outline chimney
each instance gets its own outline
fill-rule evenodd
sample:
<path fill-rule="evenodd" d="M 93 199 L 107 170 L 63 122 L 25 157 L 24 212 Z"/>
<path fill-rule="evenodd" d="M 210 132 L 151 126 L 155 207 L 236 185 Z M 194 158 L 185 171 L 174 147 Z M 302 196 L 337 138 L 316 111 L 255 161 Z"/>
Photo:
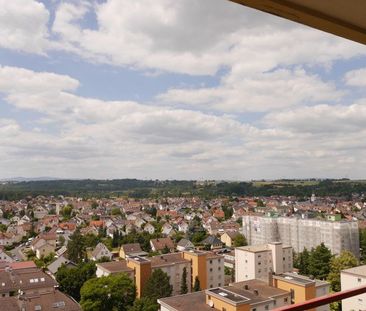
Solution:
<path fill-rule="evenodd" d="M 273 281 L 273 273 L 274 272 L 270 271 L 268 273 L 268 285 L 272 287 L 274 286 Z"/>
<path fill-rule="evenodd" d="M 257 289 L 254 289 L 253 291 L 256 296 L 259 296 L 259 293 Z"/>

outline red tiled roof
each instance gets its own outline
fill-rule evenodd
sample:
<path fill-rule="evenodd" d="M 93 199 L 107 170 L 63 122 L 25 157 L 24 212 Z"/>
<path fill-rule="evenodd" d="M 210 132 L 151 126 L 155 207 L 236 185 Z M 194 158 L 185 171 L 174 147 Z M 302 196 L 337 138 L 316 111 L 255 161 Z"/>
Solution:
<path fill-rule="evenodd" d="M 10 268 L 12 268 L 14 270 L 23 269 L 32 268 L 36 268 L 36 264 L 32 261 L 25 261 L 23 262 L 14 262 L 9 264 Z"/>

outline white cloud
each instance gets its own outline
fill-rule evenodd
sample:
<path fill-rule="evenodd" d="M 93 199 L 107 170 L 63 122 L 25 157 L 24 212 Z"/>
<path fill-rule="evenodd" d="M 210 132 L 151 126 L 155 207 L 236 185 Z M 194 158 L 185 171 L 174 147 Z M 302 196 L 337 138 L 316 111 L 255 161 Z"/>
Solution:
<path fill-rule="evenodd" d="M 347 85 L 354 86 L 362 87 L 366 87 L 366 68 L 362 68 L 362 69 L 353 70 L 346 73 L 345 77 L 345 81 Z"/>
<path fill-rule="evenodd" d="M 149 0 L 109 0 L 93 7 L 82 4 L 62 3 L 58 8 L 52 30 L 60 35 L 64 43 L 63 47 L 78 54 L 86 59 L 115 65 L 172 72 L 194 74 L 213 74 L 224 66 L 232 67 L 233 75 L 237 70 L 243 74 L 263 72 L 280 65 L 289 65 L 299 63 L 328 63 L 336 59 L 345 59 L 365 52 L 365 48 L 361 45 L 307 28 L 224 0 L 186 0 L 182 1 L 168 0 L 155 0 L 153 7 Z M 95 10 L 98 29 L 82 28 L 80 21 L 88 10 Z"/>
<path fill-rule="evenodd" d="M 0 47 L 26 52 L 41 54 L 44 54 L 48 44 L 48 30 L 47 25 L 49 18 L 49 12 L 42 3 L 32 0 L 23 1 L 25 0 L 0 0 Z"/>
<path fill-rule="evenodd" d="M 335 85 L 322 81 L 317 75 L 308 75 L 303 69 L 296 69 L 292 71 L 288 70 L 278 70 L 271 72 L 258 74 L 246 77 L 240 74 L 235 76 L 233 73 L 229 73 L 218 87 L 210 88 L 188 89 L 171 89 L 167 93 L 159 95 L 158 99 L 162 100 L 167 103 L 182 103 L 200 107 L 209 110 L 213 109 L 228 112 L 263 111 L 269 111 L 304 104 L 310 104 L 315 102 L 338 101 L 342 98 L 344 92 L 336 89 Z"/>

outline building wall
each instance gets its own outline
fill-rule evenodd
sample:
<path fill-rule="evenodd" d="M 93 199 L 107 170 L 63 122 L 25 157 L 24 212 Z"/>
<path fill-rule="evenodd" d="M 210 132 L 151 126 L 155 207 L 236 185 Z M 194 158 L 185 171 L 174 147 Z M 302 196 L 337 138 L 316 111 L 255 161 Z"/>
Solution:
<path fill-rule="evenodd" d="M 364 276 L 342 272 L 341 273 L 341 289 L 342 291 L 354 288 L 361 286 L 366 285 L 366 277 Z M 342 300 L 342 310 L 364 310 L 366 305 L 366 294 L 361 294 L 363 295 L 359 295 L 346 299 Z"/>
<path fill-rule="evenodd" d="M 208 258 L 206 263 L 207 279 L 207 287 L 210 288 L 218 287 L 223 286 L 225 285 L 224 262 L 224 258 Z"/>
<path fill-rule="evenodd" d="M 236 311 L 251 311 L 250 306 L 249 304 L 245 304 L 237 306 L 234 306 L 222 300 L 212 296 L 208 295 L 206 295 L 206 303 L 207 305 L 210 299 L 212 301 L 214 305 L 213 310 L 217 310 Z"/>
<path fill-rule="evenodd" d="M 191 265 L 192 287 L 194 286 L 194 281 L 196 277 L 197 276 L 200 282 L 200 286 L 202 290 L 207 288 L 207 283 L 206 254 L 204 253 L 198 254 L 194 252 L 191 252 L 187 251 L 183 253 L 183 258 L 191 261 Z"/>
<path fill-rule="evenodd" d="M 298 303 L 303 302 L 316 297 L 316 293 L 315 284 L 311 286 L 307 287 L 288 282 L 282 280 L 278 280 L 274 280 L 275 287 L 291 292 L 291 290 L 292 290 L 294 294 L 293 301 L 294 303 Z M 314 309 L 311 310 L 314 311 Z"/>
<path fill-rule="evenodd" d="M 158 267 L 157 268 L 157 269 L 161 269 L 163 272 L 167 273 L 170 279 L 170 283 L 173 287 L 173 289 L 172 296 L 179 295 L 180 295 L 181 283 L 183 272 L 184 267 L 186 268 L 187 274 L 187 282 L 188 292 L 191 292 L 191 266 L 190 262 L 186 262 L 188 263 L 177 263 L 173 265 Z"/>
<path fill-rule="evenodd" d="M 139 299 L 142 295 L 143 288 L 147 281 L 151 275 L 151 262 L 144 262 L 142 263 L 129 259 L 127 261 L 127 266 L 135 271 L 134 276 L 134 282 L 136 286 L 137 296 Z"/>
<path fill-rule="evenodd" d="M 328 285 L 322 286 L 320 286 L 316 287 L 316 297 L 320 297 L 329 294 L 329 290 L 330 288 L 329 283 Z M 330 309 L 329 303 L 328 305 L 321 306 L 317 308 L 316 307 L 316 311 L 329 311 Z"/>

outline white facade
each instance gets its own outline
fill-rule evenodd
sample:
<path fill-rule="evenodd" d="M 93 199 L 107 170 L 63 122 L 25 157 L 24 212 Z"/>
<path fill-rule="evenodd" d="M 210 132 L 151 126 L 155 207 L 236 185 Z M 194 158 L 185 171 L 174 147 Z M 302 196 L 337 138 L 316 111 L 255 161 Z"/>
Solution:
<path fill-rule="evenodd" d="M 357 221 L 325 221 L 314 219 L 303 219 L 292 217 L 269 217 L 243 216 L 243 233 L 247 239 L 249 245 L 258 245 L 276 241 L 280 241 L 284 244 L 292 246 L 295 252 L 301 252 L 305 248 L 310 249 L 317 246 L 322 243 L 331 250 L 332 254 L 340 254 L 342 250 L 350 250 L 358 259 L 359 255 L 359 240 L 358 225 Z"/>
<path fill-rule="evenodd" d="M 240 247 L 235 249 L 235 281 L 238 282 L 255 279 L 267 281 L 269 277 L 269 273 L 275 272 L 273 273 L 280 274 L 286 272 L 292 272 L 293 268 L 293 264 L 292 247 L 285 247 L 280 243 L 272 243 L 264 245 Z"/>
<path fill-rule="evenodd" d="M 341 289 L 342 291 L 366 285 L 366 265 L 348 269 L 341 271 Z M 361 294 L 363 295 L 359 295 L 346 299 L 342 300 L 342 310 L 352 311 L 351 310 L 357 311 L 366 309 L 366 294 Z"/>

